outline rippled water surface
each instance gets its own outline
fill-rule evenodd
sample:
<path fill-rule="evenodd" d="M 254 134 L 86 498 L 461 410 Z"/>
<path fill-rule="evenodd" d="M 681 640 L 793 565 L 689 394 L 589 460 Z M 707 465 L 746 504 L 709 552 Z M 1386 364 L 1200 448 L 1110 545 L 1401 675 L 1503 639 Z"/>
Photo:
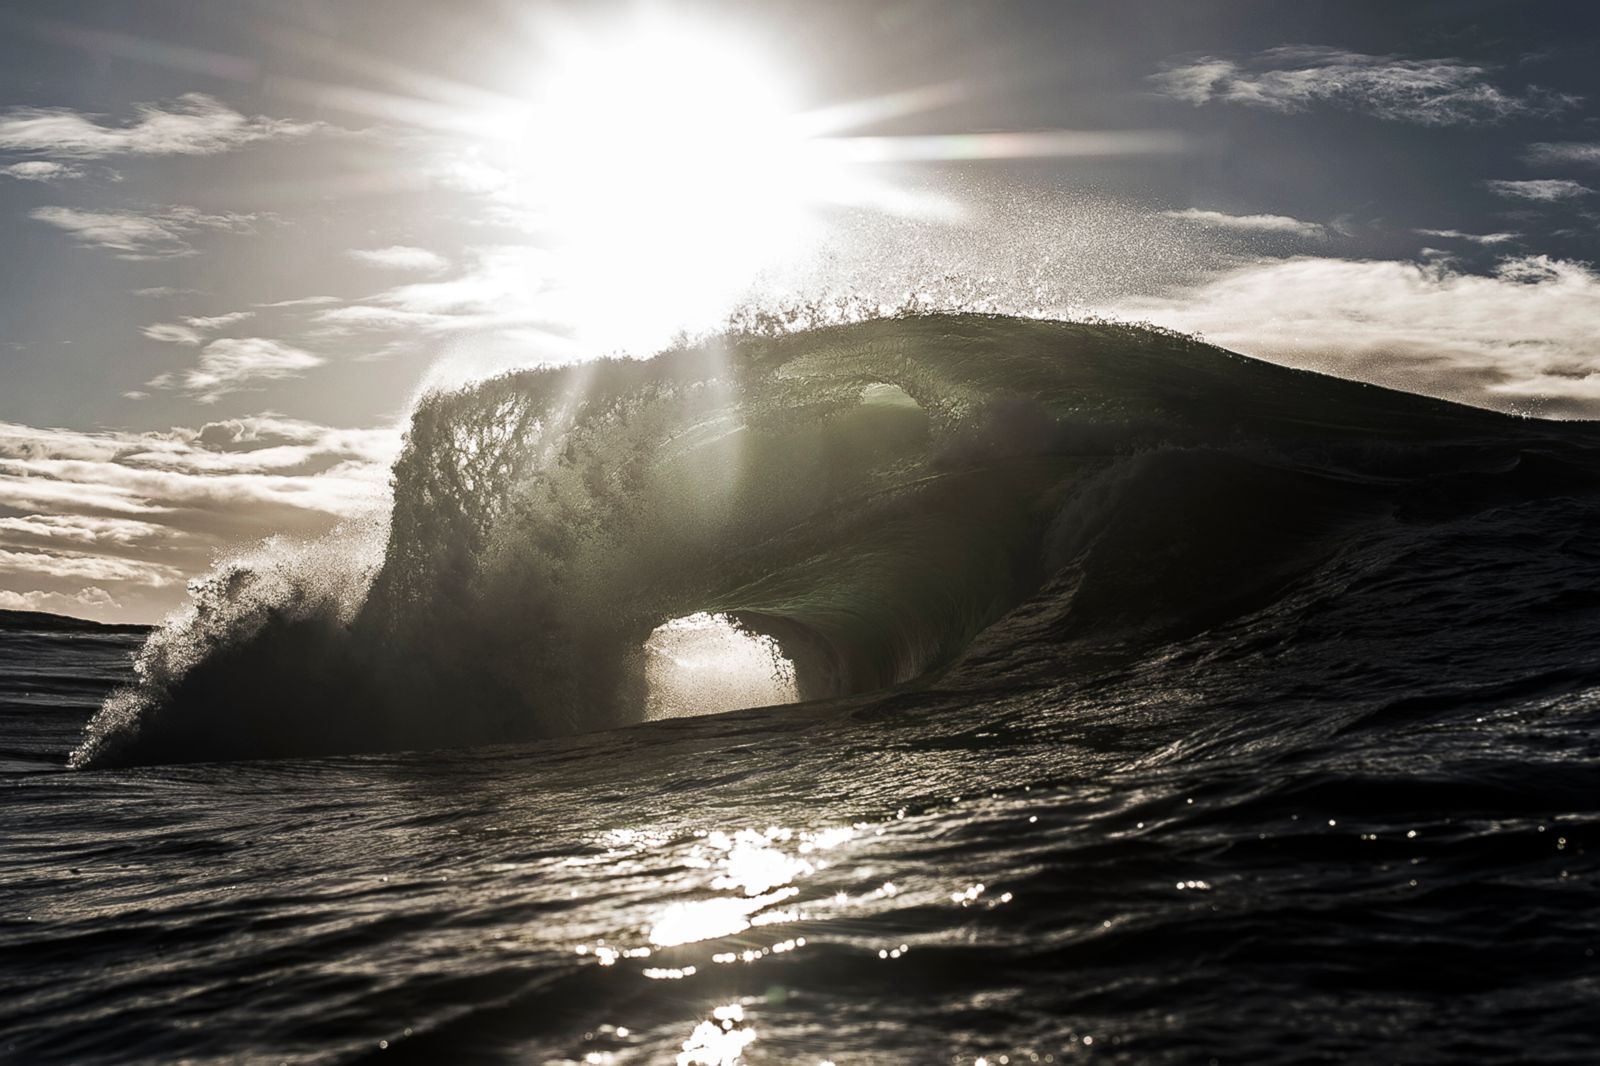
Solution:
<path fill-rule="evenodd" d="M 1074 706 L 1044 698 L 920 699 L 902 707 L 792 709 L 683 720 L 518 749 L 80 772 L 17 773 L 4 780 L 0 1028 L 11 1061 L 334 1061 L 817 1062 L 1250 1061 L 1592 1061 L 1600 936 L 1593 879 L 1600 692 L 1570 681 L 1484 691 L 1458 681 L 1410 704 L 1341 699 L 1342 716 L 1308 694 L 1287 711 L 1180 685 L 1180 659 L 1205 652 L 1189 645 L 1135 678 L 1117 669 L 1077 681 Z M 93 673 L 107 649 L 62 637 L 47 653 L 61 673 Z M 58 706 L 29 712 L 43 732 L 88 709 Z"/>

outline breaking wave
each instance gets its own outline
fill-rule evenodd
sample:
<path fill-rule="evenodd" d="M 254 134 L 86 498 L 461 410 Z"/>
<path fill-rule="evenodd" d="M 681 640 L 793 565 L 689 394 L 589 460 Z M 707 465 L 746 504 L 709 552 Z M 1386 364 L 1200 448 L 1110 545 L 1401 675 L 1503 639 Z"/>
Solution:
<path fill-rule="evenodd" d="M 1588 427 L 1536 423 L 1258 362 L 1150 327 L 929 313 L 790 332 L 749 328 L 653 357 L 517 372 L 421 399 L 393 474 L 394 500 L 384 547 L 372 563 L 324 545 L 295 557 L 229 566 L 197 585 L 189 613 L 152 635 L 139 660 L 137 683 L 108 699 L 73 758 L 80 767 L 414 748 L 513 741 L 630 724 L 646 714 L 645 641 L 660 624 L 716 613 L 782 648 L 802 700 L 832 699 L 937 686 L 954 691 L 1034 684 L 1088 656 L 1130 656 L 1273 602 L 1299 577 L 1337 557 L 1376 523 L 1436 523 L 1503 499 L 1558 493 L 1588 468 L 1568 458 L 1593 443 Z"/>

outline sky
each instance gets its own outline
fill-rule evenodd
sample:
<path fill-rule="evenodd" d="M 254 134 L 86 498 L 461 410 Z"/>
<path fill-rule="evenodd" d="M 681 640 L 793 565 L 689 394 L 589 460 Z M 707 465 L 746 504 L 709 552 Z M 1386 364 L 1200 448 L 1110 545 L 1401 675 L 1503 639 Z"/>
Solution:
<path fill-rule="evenodd" d="M 838 300 L 888 308 L 906 300 L 1025 313 L 1104 315 L 1177 327 L 1247 354 L 1521 414 L 1600 418 L 1600 376 L 1590 340 L 1600 317 L 1600 10 L 1577 3 L 1062 2 L 542 3 L 535 0 L 240 0 L 10 0 L 0 15 L 0 607 L 152 622 L 184 601 L 186 582 L 271 538 L 309 538 L 381 514 L 408 407 L 421 392 L 513 367 L 659 349 L 679 333 L 709 330 L 739 307 Z"/>

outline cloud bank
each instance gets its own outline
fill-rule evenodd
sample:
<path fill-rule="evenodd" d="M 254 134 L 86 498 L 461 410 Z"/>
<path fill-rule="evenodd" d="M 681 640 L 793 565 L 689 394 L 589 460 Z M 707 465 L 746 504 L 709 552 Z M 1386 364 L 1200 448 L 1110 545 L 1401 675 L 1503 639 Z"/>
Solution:
<path fill-rule="evenodd" d="M 1500 410 L 1560 417 L 1600 418 L 1600 363 L 1594 355 L 1594 323 L 1600 322 L 1600 274 L 1590 265 L 1538 256 L 1504 258 L 1490 274 L 1464 273 L 1447 264 L 1303 257 L 1261 262 L 1226 271 L 1196 286 L 1157 298 L 1127 301 L 1112 312 L 1204 334 L 1209 341 L 1270 360 Z"/>
<path fill-rule="evenodd" d="M 385 498 L 386 473 L 401 438 L 393 429 L 340 429 L 268 414 L 155 433 L 45 429 L 0 422 L 0 608 L 50 610 L 111 620 L 149 621 L 182 602 L 185 578 L 207 570 L 216 554 L 276 534 L 314 537 L 342 520 L 370 514 Z"/>
<path fill-rule="evenodd" d="M 1169 65 L 1150 78 L 1161 94 L 1198 106 L 1215 101 L 1289 113 L 1304 112 L 1321 105 L 1364 113 L 1383 120 L 1437 126 L 1494 122 L 1518 115 L 1549 115 L 1577 105 L 1579 99 L 1531 86 L 1520 92 L 1502 89 L 1489 80 L 1490 69 L 1456 58 L 1414 59 L 1389 55 L 1368 55 L 1327 47 L 1299 45 L 1271 49 L 1241 60 L 1208 56 Z"/>

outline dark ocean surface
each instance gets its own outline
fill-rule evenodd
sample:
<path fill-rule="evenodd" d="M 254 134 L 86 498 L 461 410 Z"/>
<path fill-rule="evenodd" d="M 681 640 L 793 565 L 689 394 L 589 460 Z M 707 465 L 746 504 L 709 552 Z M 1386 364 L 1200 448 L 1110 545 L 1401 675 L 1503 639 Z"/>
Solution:
<path fill-rule="evenodd" d="M 1177 337 L 957 315 L 740 343 L 721 370 L 734 400 L 682 384 L 675 410 L 640 363 L 591 388 L 612 400 L 521 465 L 473 551 L 444 565 L 433 537 L 453 537 L 427 426 L 529 396 L 546 434 L 568 378 L 513 378 L 425 405 L 398 473 L 391 539 L 363 606 L 338 616 L 286 601 L 178 627 L 132 672 L 143 634 L 0 617 L 0 1058 L 7 1062 L 1035 1063 L 1595 1063 L 1600 1032 L 1600 430 L 1510 418 L 1256 364 Z M 624 645 L 692 610 L 720 611 L 782 646 L 810 703 L 637 723 Z M 579 485 L 587 508 L 624 489 L 642 530 L 668 529 L 669 570 L 601 507 L 609 540 L 552 547 L 552 522 L 573 522 Z M 730 438 L 751 458 L 715 501 L 682 503 L 684 476 L 722 470 Z M 807 396 L 866 396 L 784 420 L 786 388 Z M 584 650 L 576 665 L 526 637 L 549 632 Z"/>

